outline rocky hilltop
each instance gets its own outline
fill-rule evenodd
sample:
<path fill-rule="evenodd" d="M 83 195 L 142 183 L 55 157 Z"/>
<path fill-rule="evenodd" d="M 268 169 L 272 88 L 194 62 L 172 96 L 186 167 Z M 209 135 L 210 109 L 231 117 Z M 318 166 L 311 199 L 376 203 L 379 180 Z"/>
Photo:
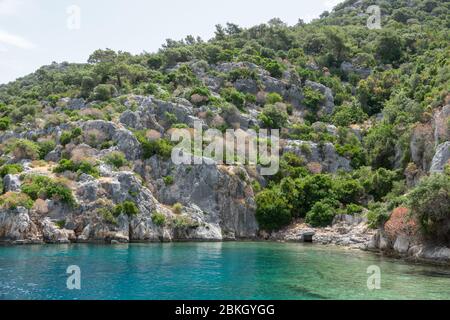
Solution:
<path fill-rule="evenodd" d="M 450 110 L 448 45 L 449 5 L 447 1 L 353 1 L 347 1 L 307 25 L 302 21 L 290 27 L 277 18 L 248 30 L 231 23 L 216 27 L 216 36 L 208 41 L 190 36 L 180 41 L 168 40 L 159 52 L 136 55 L 107 49 L 94 51 L 86 64 L 54 63 L 14 82 L 0 86 L 0 240 L 9 243 L 37 243 L 163 241 L 262 239 L 300 241 L 314 233 L 316 242 L 395 252 L 404 256 L 445 261 L 450 259 Z M 206 157 L 202 150 L 207 144 L 183 152 L 193 154 L 202 164 L 175 165 L 171 158 L 176 143 L 170 140 L 175 129 L 186 129 L 191 136 L 195 124 L 224 133 L 232 129 L 248 136 L 263 129 L 279 129 L 279 172 L 271 176 L 261 175 L 262 157 L 255 163 L 236 158 L 236 165 L 224 165 Z M 373 4 L 381 6 L 383 29 L 367 29 L 367 8 Z"/>

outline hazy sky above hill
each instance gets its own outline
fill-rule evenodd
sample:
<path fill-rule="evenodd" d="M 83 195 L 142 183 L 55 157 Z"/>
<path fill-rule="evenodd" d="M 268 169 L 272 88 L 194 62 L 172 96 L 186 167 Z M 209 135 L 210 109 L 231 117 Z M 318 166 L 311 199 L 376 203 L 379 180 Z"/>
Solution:
<path fill-rule="evenodd" d="M 0 84 L 8 82 L 32 72 L 41 66 L 55 61 L 84 62 L 95 49 L 108 48 L 136 53 L 156 51 L 167 38 L 178 40 L 189 34 L 201 36 L 205 41 L 214 35 L 215 25 L 230 22 L 236 23 L 241 26 L 248 27 L 265 22 L 277 16 L 290 25 L 296 24 L 299 18 L 307 22 L 319 16 L 323 11 L 331 9 L 343 0 L 190 0 L 15 0 L 0 0 Z M 81 9 L 78 20 L 77 8 Z"/>

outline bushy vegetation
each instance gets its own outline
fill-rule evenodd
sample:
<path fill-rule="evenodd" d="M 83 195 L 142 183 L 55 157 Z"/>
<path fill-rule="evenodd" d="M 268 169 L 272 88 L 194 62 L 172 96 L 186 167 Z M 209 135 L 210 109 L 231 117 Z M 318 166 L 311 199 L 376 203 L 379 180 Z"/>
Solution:
<path fill-rule="evenodd" d="M 139 210 L 137 206 L 134 202 L 130 201 L 126 201 L 118 205 L 117 204 L 113 210 L 113 216 L 116 217 L 120 216 L 122 214 L 127 216 L 130 217 L 136 216 L 139 212 Z"/>
<path fill-rule="evenodd" d="M 106 163 L 118 169 L 127 165 L 128 162 L 127 161 L 125 156 L 122 152 L 118 151 L 115 151 L 105 156 L 104 159 L 105 163 Z"/>
<path fill-rule="evenodd" d="M 435 174 L 422 180 L 419 185 L 410 192 L 407 197 L 409 206 L 413 214 L 418 220 L 426 235 L 437 241 L 441 241 L 446 244 L 450 244 L 450 175 Z"/>
<path fill-rule="evenodd" d="M 6 209 L 13 210 L 19 207 L 23 207 L 29 209 L 32 207 L 34 202 L 28 195 L 24 193 L 9 192 L 0 196 L 0 207 Z"/>
<path fill-rule="evenodd" d="M 136 136 L 138 140 L 141 144 L 143 151 L 143 155 L 144 159 L 148 159 L 156 155 L 160 156 L 164 159 L 169 159 L 172 154 L 172 149 L 173 147 L 170 141 L 163 139 L 150 140 L 146 137 L 144 133 L 138 132 L 137 131 Z"/>
<path fill-rule="evenodd" d="M 166 220 L 165 215 L 159 212 L 155 211 L 152 215 L 152 222 L 156 225 L 160 227 L 164 226 L 166 224 Z"/>
<path fill-rule="evenodd" d="M 23 182 L 21 188 L 23 193 L 29 196 L 32 200 L 43 199 L 52 199 L 60 201 L 68 205 L 73 206 L 75 205 L 75 199 L 70 188 L 62 181 L 54 180 L 50 178 L 45 176 L 35 175 L 27 175 L 23 178 Z"/>
<path fill-rule="evenodd" d="M 8 164 L 6 165 L 2 165 L 4 166 L 0 167 L 0 177 L 3 178 L 7 175 L 10 174 L 17 174 L 22 172 L 23 170 L 23 166 L 19 164 Z"/>
<path fill-rule="evenodd" d="M 424 137 L 433 135 L 429 128 L 434 112 L 448 100 L 450 66 L 448 58 L 449 2 L 444 0 L 382 1 L 383 27 L 380 31 L 366 28 L 367 16 L 362 14 L 372 2 L 347 0 L 308 25 L 301 21 L 291 27 L 277 19 L 249 28 L 243 28 L 231 23 L 217 26 L 215 36 L 209 42 L 190 36 L 178 41 L 169 39 L 158 52 L 137 55 L 105 49 L 95 51 L 85 64 L 55 63 L 7 85 L 0 85 L 0 132 L 32 130 L 37 133 L 72 121 L 59 136 L 29 136 L 25 139 L 12 139 L 1 146 L 1 175 L 21 173 L 20 161 L 44 159 L 57 147 L 55 140 L 65 148 L 61 161 L 55 169 L 56 173 L 73 172 L 99 176 L 95 162 L 65 159 L 73 146 L 84 142 L 97 149 L 109 149 L 114 143 L 94 132 L 82 132 L 80 128 L 70 129 L 76 121 L 99 119 L 117 122 L 124 110 L 136 111 L 136 104 L 124 104 L 129 95 L 151 95 L 160 100 L 176 102 L 187 99 L 210 125 L 223 131 L 239 123 L 243 114 L 257 117 L 251 128 L 281 129 L 282 138 L 306 141 L 300 148 L 301 156 L 288 152 L 282 155 L 279 173 L 270 178 L 266 188 L 252 181 L 258 205 L 257 219 L 265 230 L 276 230 L 290 223 L 293 219 L 304 218 L 314 226 L 328 225 L 335 215 L 341 213 L 359 215 L 368 210 L 368 217 L 372 227 L 378 227 L 388 220 L 391 212 L 408 199 L 412 214 L 417 217 L 426 233 L 445 240 L 445 213 L 447 176 L 440 175 L 426 178 L 412 191 L 408 189 L 404 173 L 410 162 L 421 162 L 411 158 L 411 138 L 413 131 L 422 128 Z M 338 155 L 351 161 L 352 172 L 327 174 L 319 163 L 306 163 L 312 152 L 309 142 L 317 143 L 319 153 L 323 153 L 325 144 L 332 143 Z M 166 137 L 154 137 L 144 131 L 136 131 L 135 135 L 142 147 L 144 160 L 156 156 L 169 160 L 173 145 Z M 336 109 L 330 114 L 325 114 L 322 107 L 328 97 L 306 84 L 308 80 L 331 88 Z M 118 169 L 126 165 L 127 161 L 122 153 L 112 151 L 101 160 Z M 181 128 L 186 127 L 172 111 L 163 110 L 163 127 Z M 68 108 L 60 98 L 82 98 L 90 104 L 82 110 Z M 27 183 L 31 199 L 58 191 L 38 188 L 39 183 Z M 136 211 L 132 203 L 119 204 L 114 213 L 134 215 Z M 266 80 L 275 83 L 282 78 L 286 91 L 274 90 Z M 226 62 L 240 65 L 233 68 L 215 68 Z M 165 185 L 174 183 L 172 176 L 164 177 Z M 424 138 L 419 149 L 426 149 L 428 142 Z M 420 170 L 430 164 L 414 163 Z M 327 127 L 325 123 L 333 123 L 337 128 Z M 344 70 L 344 61 L 351 70 Z M 290 99 L 290 93 L 300 96 Z M 187 222 L 180 218 L 180 225 Z"/>
<path fill-rule="evenodd" d="M 96 168 L 96 164 L 91 161 L 86 160 L 82 160 L 78 162 L 66 159 L 62 159 L 59 163 L 54 169 L 53 171 L 56 173 L 63 173 L 67 171 L 74 172 L 80 174 L 85 174 L 90 175 L 94 177 L 99 177 L 99 171 L 97 167 Z"/>

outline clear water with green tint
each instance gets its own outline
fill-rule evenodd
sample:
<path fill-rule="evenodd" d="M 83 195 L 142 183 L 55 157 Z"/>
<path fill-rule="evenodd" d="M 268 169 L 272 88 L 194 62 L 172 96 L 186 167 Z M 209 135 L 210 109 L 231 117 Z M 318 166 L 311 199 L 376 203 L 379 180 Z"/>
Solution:
<path fill-rule="evenodd" d="M 80 245 L 0 247 L 0 299 L 450 299 L 450 268 L 410 264 L 401 261 L 383 258 L 373 254 L 336 248 L 298 244 L 230 242 L 224 243 L 135 244 L 114 246 Z M 71 291 L 66 288 L 66 268 L 71 265 L 78 265 L 81 269 L 81 291 Z M 381 290 L 370 291 L 367 287 L 367 267 L 378 265 L 382 271 Z"/>

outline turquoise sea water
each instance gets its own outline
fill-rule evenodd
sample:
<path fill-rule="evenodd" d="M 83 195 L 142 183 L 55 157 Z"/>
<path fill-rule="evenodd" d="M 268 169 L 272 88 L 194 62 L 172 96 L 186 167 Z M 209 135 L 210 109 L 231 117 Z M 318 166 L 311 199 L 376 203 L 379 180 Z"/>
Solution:
<path fill-rule="evenodd" d="M 199 299 L 450 299 L 450 268 L 410 264 L 401 261 L 384 258 L 368 253 L 313 245 L 269 243 L 226 242 L 222 243 L 133 244 L 113 246 L 91 245 L 63 245 L 0 247 L 0 299 Z M 68 276 L 66 270 L 69 265 L 78 265 L 81 270 L 81 290 L 68 290 L 66 284 Z M 381 270 L 381 289 L 372 291 L 367 289 L 367 267 L 377 265 Z"/>

